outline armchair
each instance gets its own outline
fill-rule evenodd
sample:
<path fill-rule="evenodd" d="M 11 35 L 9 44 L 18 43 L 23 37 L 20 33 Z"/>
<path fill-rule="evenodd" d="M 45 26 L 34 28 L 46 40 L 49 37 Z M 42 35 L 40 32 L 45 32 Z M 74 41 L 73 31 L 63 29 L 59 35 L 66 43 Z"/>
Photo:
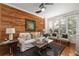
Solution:
<path fill-rule="evenodd" d="M 23 52 L 33 47 L 35 46 L 31 43 L 35 41 L 34 39 L 31 39 L 31 34 L 29 33 L 20 33 L 18 39 L 19 41 L 20 51 Z"/>

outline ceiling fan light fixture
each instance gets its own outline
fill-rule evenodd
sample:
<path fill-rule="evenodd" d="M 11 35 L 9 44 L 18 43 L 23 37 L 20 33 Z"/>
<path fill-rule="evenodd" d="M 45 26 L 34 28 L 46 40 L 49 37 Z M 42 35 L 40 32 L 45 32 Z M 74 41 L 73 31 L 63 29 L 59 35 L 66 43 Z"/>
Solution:
<path fill-rule="evenodd" d="M 42 10 L 40 11 L 45 11 L 46 8 L 44 7 L 40 9 Z"/>

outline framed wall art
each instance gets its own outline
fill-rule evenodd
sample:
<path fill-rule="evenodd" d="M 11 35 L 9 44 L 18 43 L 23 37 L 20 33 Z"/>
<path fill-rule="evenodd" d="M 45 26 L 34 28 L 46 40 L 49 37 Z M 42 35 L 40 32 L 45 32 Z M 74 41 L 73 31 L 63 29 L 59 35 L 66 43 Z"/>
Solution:
<path fill-rule="evenodd" d="M 36 22 L 32 20 L 27 20 L 26 18 L 25 23 L 25 30 L 29 32 L 34 31 L 35 31 L 36 27 Z"/>

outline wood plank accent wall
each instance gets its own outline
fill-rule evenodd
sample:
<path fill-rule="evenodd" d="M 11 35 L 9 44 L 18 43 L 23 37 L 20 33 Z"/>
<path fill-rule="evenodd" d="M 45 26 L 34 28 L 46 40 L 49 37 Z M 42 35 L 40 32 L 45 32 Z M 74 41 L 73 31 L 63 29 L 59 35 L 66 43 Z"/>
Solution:
<path fill-rule="evenodd" d="M 3 27 L 0 27 L 2 30 L 0 30 L 1 34 L 1 39 L 4 40 L 7 36 L 5 33 L 5 29 L 8 27 L 14 27 L 16 30 L 16 35 L 15 33 L 14 37 L 17 37 L 20 32 L 25 32 L 25 18 L 27 20 L 28 19 L 32 20 L 36 22 L 36 31 L 42 31 L 44 27 L 44 23 L 42 18 L 39 17 L 28 13 L 14 8 L 3 4 L 0 4 L 1 6 L 1 14 L 2 16 L 0 20 L 1 22 L 1 26 Z"/>
<path fill-rule="evenodd" d="M 1 4 L 0 6 L 0 40 L 1 38 Z"/>
<path fill-rule="evenodd" d="M 6 30 L 6 28 L 10 27 L 14 27 L 16 30 L 16 34 L 15 32 L 14 37 L 16 40 L 20 32 L 25 32 L 25 19 L 29 19 L 35 21 L 36 23 L 36 32 L 40 32 L 43 31 L 44 25 L 44 19 L 42 18 L 31 14 L 17 9 L 10 6 L 8 6 L 4 4 L 0 3 L 0 42 L 4 41 L 6 37 L 7 38 L 8 38 L 8 34 L 7 36 L 5 32 Z M 7 51 L 8 54 L 7 49 L 8 51 L 8 46 L 5 45 L 4 47 L 3 45 L 2 49 L 0 45 L 0 55 L 4 55 Z M 5 48 L 6 48 L 6 49 L 5 50 Z"/>

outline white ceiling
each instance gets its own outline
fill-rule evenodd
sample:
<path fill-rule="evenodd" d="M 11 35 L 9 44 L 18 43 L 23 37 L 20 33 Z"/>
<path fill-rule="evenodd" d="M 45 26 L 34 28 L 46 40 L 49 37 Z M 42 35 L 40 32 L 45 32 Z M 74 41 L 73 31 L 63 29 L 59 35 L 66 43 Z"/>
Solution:
<path fill-rule="evenodd" d="M 72 11 L 77 10 L 79 10 L 79 3 L 55 3 L 52 5 L 45 6 L 47 7 L 45 11 L 38 14 L 35 13 L 36 10 L 39 10 L 39 7 L 40 3 L 6 3 L 9 5 L 19 9 L 23 10 L 27 12 L 29 12 L 36 15 L 40 16 L 44 18 L 48 18 L 56 16 L 62 14 Z"/>

